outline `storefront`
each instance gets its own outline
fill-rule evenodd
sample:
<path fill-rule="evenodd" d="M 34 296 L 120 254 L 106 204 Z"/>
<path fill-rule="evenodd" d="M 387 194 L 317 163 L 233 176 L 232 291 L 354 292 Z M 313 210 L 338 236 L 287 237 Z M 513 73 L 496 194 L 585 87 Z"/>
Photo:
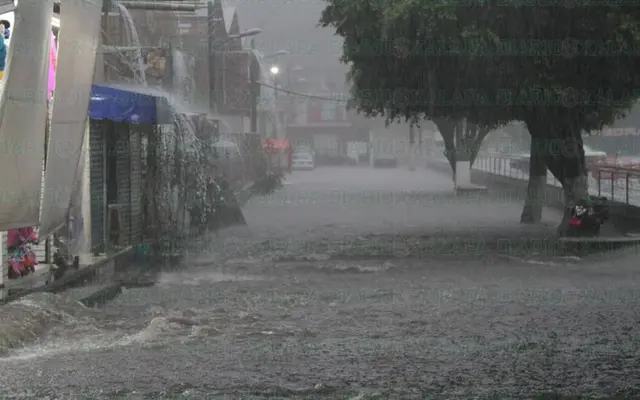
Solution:
<path fill-rule="evenodd" d="M 28 113 L 21 113 L 25 103 L 11 94 L 23 92 L 44 92 L 48 90 L 50 100 L 55 83 L 55 71 L 57 64 L 57 53 L 56 38 L 60 25 L 60 20 L 58 14 L 52 17 L 41 12 L 30 7 L 33 1 L 26 3 L 22 18 L 26 21 L 25 26 L 35 27 L 28 30 L 33 35 L 18 41 L 20 29 L 24 32 L 24 26 L 16 30 L 14 24 L 17 1 L 0 0 L 0 20 L 3 20 L 6 30 L 2 32 L 7 55 L 16 71 L 11 81 L 6 74 L 2 83 L 2 90 L 8 92 L 4 97 L 13 99 L 4 103 L 2 113 L 12 115 L 1 128 L 2 141 L 6 143 L 28 143 L 33 148 L 28 157 L 18 151 L 13 151 L 2 158 L 1 164 L 3 185 L 10 187 L 17 193 L 19 201 L 4 202 L 1 221 L 4 230 L 37 225 L 42 190 L 43 174 L 42 168 L 44 159 L 47 127 L 47 100 L 30 102 Z M 52 43 L 49 47 L 50 67 L 49 78 L 34 73 L 40 65 L 38 57 L 47 51 L 47 43 Z M 6 232 L 0 232 L 2 275 L 0 279 L 0 287 L 7 276 Z M 38 261 L 46 261 L 45 244 L 34 248 Z M 27 49 L 9 56 L 13 45 Z M 29 42 L 39 37 L 46 38 L 34 44 Z M 11 66 L 7 64 L 6 69 L 10 72 Z M 51 17 L 50 27 L 46 22 Z M 20 173 L 15 173 L 17 167 Z"/>
<path fill-rule="evenodd" d="M 138 91 L 107 85 L 93 85 L 88 113 L 90 120 L 90 148 L 91 248 L 94 253 L 104 253 L 108 248 L 141 244 L 143 236 L 144 201 L 145 183 L 144 177 L 145 171 L 145 143 L 154 138 L 154 125 L 171 122 L 163 118 L 169 114 L 167 99 Z"/>

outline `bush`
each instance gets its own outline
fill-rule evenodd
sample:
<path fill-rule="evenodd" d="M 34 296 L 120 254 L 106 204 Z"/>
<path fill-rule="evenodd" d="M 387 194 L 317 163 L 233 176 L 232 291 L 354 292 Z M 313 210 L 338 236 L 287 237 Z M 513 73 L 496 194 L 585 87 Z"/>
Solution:
<path fill-rule="evenodd" d="M 283 187 L 284 174 L 280 171 L 267 170 L 266 172 L 259 177 L 255 183 L 252 188 L 253 193 L 259 195 L 266 195 L 271 193 Z"/>

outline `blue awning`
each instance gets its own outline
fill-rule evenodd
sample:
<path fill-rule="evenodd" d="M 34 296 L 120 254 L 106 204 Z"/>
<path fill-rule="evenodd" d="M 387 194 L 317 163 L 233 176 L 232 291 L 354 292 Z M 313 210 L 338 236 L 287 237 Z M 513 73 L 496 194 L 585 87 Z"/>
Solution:
<path fill-rule="evenodd" d="M 92 90 L 88 113 L 89 117 L 93 119 L 105 119 L 117 122 L 140 123 L 158 123 L 158 107 L 167 104 L 167 99 L 154 93 L 145 93 L 135 88 L 129 89 L 107 85 L 92 85 Z"/>

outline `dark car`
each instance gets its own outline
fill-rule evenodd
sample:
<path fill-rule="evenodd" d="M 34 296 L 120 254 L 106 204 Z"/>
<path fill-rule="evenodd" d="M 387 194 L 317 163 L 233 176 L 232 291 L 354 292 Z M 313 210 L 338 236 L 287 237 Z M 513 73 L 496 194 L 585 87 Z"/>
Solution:
<path fill-rule="evenodd" d="M 386 157 L 374 157 L 373 162 L 373 167 L 376 168 L 396 168 L 398 165 L 398 161 L 396 158 Z"/>

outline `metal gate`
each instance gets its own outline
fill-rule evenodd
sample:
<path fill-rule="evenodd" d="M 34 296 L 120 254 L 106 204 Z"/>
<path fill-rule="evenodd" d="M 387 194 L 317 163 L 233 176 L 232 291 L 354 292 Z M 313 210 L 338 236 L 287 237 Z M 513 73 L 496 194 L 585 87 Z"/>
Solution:
<path fill-rule="evenodd" d="M 106 197 L 106 146 L 105 135 L 107 121 L 90 119 L 90 182 L 91 204 L 91 248 L 94 253 L 102 253 L 106 250 L 105 235 L 105 219 Z"/>

